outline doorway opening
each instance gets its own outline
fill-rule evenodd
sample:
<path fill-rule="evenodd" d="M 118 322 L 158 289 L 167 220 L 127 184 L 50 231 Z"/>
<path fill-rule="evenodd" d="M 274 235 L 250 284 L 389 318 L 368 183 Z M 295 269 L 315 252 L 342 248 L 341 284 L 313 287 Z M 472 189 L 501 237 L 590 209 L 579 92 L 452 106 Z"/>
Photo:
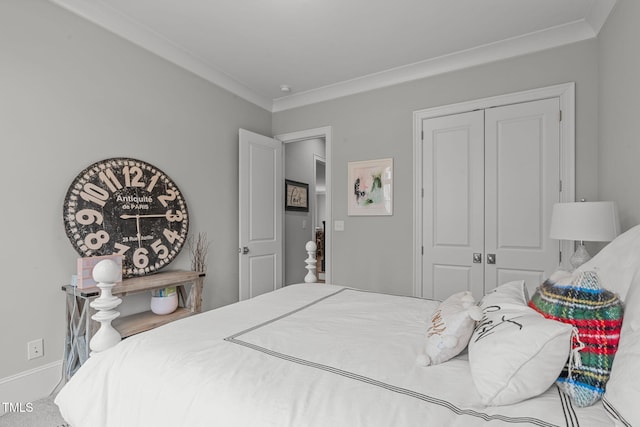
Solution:
<path fill-rule="evenodd" d="M 322 238 L 322 244 L 316 253 L 318 262 L 316 271 L 319 281 L 331 282 L 331 235 L 329 226 L 331 219 L 331 127 L 324 127 L 274 136 L 283 143 L 284 178 L 309 185 L 309 211 L 305 212 L 285 210 L 283 217 L 284 243 L 283 254 L 283 285 L 303 282 L 307 272 L 304 260 L 308 257 L 304 247 L 308 241 L 314 240 L 319 247 L 317 238 Z"/>
<path fill-rule="evenodd" d="M 313 222 L 314 238 L 317 246 L 316 257 L 316 271 L 318 282 L 325 283 L 325 269 L 326 271 L 325 254 L 326 214 L 326 158 L 314 154 L 315 197 L 315 208 L 313 212 Z"/>

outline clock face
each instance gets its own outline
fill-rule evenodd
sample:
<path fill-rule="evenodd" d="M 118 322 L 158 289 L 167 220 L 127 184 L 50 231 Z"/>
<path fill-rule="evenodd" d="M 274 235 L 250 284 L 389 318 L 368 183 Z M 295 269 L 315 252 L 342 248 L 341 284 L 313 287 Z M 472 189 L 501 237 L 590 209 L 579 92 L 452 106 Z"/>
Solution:
<path fill-rule="evenodd" d="M 179 253 L 186 241 L 188 230 L 188 218 L 187 207 L 181 192 L 172 180 L 161 170 L 143 161 L 129 158 L 113 158 L 96 162 L 85 169 L 73 180 L 64 199 L 63 216 L 66 233 L 77 252 L 84 257 L 117 254 L 123 255 L 123 275 L 127 277 L 151 274 L 169 264 Z"/>

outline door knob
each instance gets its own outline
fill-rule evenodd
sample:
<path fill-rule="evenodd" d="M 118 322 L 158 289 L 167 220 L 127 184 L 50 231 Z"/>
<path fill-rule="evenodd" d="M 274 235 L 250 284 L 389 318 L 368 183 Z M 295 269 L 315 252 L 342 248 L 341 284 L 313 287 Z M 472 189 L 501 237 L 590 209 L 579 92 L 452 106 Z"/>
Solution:
<path fill-rule="evenodd" d="M 482 261 L 482 254 L 480 253 L 473 253 L 473 263 L 481 263 Z"/>
<path fill-rule="evenodd" d="M 496 255 L 494 254 L 487 254 L 487 264 L 495 264 L 496 260 Z"/>
<path fill-rule="evenodd" d="M 238 251 L 240 254 L 247 255 L 245 254 L 249 253 L 249 248 L 245 246 L 241 248 L 240 247 Z"/>

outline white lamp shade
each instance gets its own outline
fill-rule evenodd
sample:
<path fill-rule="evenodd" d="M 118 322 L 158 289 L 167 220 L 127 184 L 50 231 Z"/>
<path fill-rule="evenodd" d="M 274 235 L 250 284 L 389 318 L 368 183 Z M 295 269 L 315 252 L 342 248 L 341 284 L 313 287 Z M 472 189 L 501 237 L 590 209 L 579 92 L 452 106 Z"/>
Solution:
<path fill-rule="evenodd" d="M 613 202 L 604 201 L 602 202 L 590 202 L 556 203 L 553 208 L 550 231 L 550 237 L 554 239 L 565 240 L 604 242 L 612 241 L 620 233 L 620 228 L 616 204 Z"/>

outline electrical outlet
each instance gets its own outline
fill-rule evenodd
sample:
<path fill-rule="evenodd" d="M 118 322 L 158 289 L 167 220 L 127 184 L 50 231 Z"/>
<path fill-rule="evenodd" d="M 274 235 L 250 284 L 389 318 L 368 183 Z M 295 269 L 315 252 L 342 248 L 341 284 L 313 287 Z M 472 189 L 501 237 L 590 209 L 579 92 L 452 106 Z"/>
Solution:
<path fill-rule="evenodd" d="M 40 338 L 27 343 L 28 349 L 27 356 L 28 360 L 29 360 L 45 356 L 44 355 L 43 346 L 43 340 L 44 339 Z"/>

